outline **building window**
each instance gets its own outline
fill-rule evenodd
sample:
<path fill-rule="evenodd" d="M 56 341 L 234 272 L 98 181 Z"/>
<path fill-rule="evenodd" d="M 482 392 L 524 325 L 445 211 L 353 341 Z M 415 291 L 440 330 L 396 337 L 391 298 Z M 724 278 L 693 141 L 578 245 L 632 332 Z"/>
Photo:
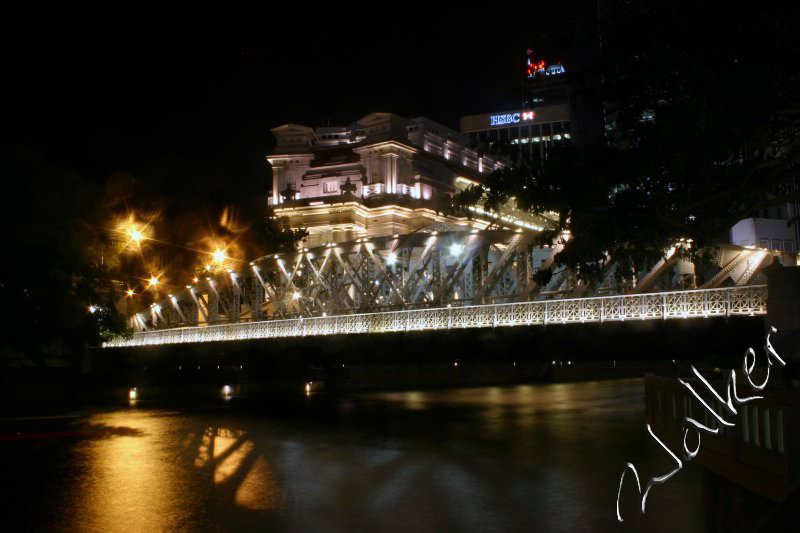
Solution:
<path fill-rule="evenodd" d="M 782 241 L 780 240 L 772 240 L 772 249 L 778 251 L 782 251 Z"/>
<path fill-rule="evenodd" d="M 789 253 L 793 253 L 796 251 L 795 242 L 791 240 L 785 240 L 784 243 L 784 251 Z"/>
<path fill-rule="evenodd" d="M 323 182 L 323 193 L 334 193 L 338 192 L 338 182 L 334 182 L 330 181 L 328 182 Z"/>
<path fill-rule="evenodd" d="M 759 248 L 766 249 L 770 248 L 769 247 L 769 240 L 767 239 L 759 239 Z"/>

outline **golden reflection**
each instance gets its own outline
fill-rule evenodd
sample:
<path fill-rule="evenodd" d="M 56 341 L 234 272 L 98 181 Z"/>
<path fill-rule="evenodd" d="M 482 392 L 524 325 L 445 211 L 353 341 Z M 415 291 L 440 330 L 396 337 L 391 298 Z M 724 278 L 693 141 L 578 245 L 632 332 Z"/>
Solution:
<path fill-rule="evenodd" d="M 213 428 L 208 428 L 204 433 L 194 463 L 196 467 L 200 468 L 206 465 L 210 458 L 210 450 L 212 443 Z"/>
<path fill-rule="evenodd" d="M 248 509 L 266 511 L 277 509 L 281 499 L 282 494 L 279 486 L 267 461 L 263 456 L 259 456 L 243 481 L 236 490 L 235 503 Z"/>
<path fill-rule="evenodd" d="M 187 448 L 191 445 L 195 438 L 195 433 L 191 432 L 189 432 L 187 436 L 182 440 L 181 445 L 182 448 Z"/>
<path fill-rule="evenodd" d="M 225 455 L 221 461 L 215 463 L 214 478 L 215 484 L 220 485 L 237 473 L 243 462 L 250 454 L 253 450 L 254 444 L 249 440 L 242 443 L 237 447 L 233 449 L 233 445 L 238 439 L 231 437 L 217 437 L 215 441 L 223 441 L 218 454 L 215 446 L 215 460 L 226 451 L 232 450 L 229 454 Z"/>
<path fill-rule="evenodd" d="M 277 509 L 283 494 L 266 458 L 256 450 L 255 442 L 248 438 L 245 432 L 220 429 L 208 428 L 202 438 L 194 465 L 199 468 L 209 467 L 213 468 L 213 477 L 215 485 L 223 497 L 230 494 L 235 504 L 251 510 L 266 511 Z"/>
<path fill-rule="evenodd" d="M 405 403 L 405 407 L 412 410 L 423 410 L 427 408 L 425 396 L 422 392 L 414 391 L 406 393 Z"/>
<path fill-rule="evenodd" d="M 233 436 L 218 436 L 214 439 L 213 448 L 213 459 L 218 460 L 223 453 L 229 450 L 234 443 L 239 439 Z"/>
<path fill-rule="evenodd" d="M 73 491 L 76 497 L 71 506 L 73 514 L 71 523 L 65 524 L 68 530 L 97 531 L 171 531 L 186 519 L 188 506 L 181 496 L 181 489 L 175 485 L 181 477 L 180 468 L 163 449 L 161 438 L 168 430 L 167 419 L 137 412 L 120 412 L 93 417 L 92 424 L 117 428 L 116 432 L 107 438 L 86 440 L 80 444 L 80 451 L 92 473 L 83 479 L 81 489 Z"/>

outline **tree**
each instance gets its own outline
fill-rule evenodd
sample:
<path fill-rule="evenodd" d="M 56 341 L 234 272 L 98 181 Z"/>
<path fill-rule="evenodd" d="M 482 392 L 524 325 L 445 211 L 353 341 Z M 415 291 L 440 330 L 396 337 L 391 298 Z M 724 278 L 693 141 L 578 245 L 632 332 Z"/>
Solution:
<path fill-rule="evenodd" d="M 36 360 L 53 359 L 67 362 L 81 358 L 87 347 L 96 346 L 107 337 L 125 332 L 124 320 L 114 307 L 114 290 L 109 272 L 114 263 L 112 242 L 101 228 L 106 215 L 101 191 L 91 185 L 77 172 L 45 162 L 35 153 L 19 147 L 3 149 L 0 155 L 0 170 L 5 190 L 2 216 L 4 258 L 0 265 L 0 322 L 3 328 L 2 349 L 5 360 L 23 358 Z"/>
<path fill-rule="evenodd" d="M 538 213 L 553 211 L 561 214 L 556 228 L 541 237 L 548 241 L 568 230 L 571 235 L 554 263 L 572 268 L 582 280 L 598 280 L 609 255 L 623 268 L 617 270 L 625 278 L 656 261 L 681 238 L 694 240 L 690 254 L 713 246 L 737 221 L 754 215 L 758 209 L 800 199 L 795 183 L 798 169 L 800 121 L 798 32 L 794 26 L 800 11 L 790 4 L 725 4 L 706 0 L 665 2 L 616 0 L 599 4 L 601 56 L 598 68 L 603 81 L 599 94 L 584 94 L 585 100 L 602 103 L 606 119 L 607 138 L 593 139 L 579 146 L 570 144 L 555 146 L 545 161 L 525 163 L 493 173 L 487 180 L 488 189 L 469 191 L 461 201 L 471 201 L 484 194 L 491 207 L 515 198 L 519 207 Z"/>

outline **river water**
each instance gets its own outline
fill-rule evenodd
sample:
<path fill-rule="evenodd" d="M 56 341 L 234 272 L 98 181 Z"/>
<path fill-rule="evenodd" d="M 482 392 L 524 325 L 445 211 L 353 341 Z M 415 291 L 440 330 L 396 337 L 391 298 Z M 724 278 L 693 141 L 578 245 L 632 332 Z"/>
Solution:
<path fill-rule="evenodd" d="M 667 482 L 650 490 L 645 516 L 639 513 L 635 481 L 628 473 L 620 507 L 625 523 L 617 525 L 615 504 L 620 473 L 626 461 L 634 463 L 643 482 L 673 469 L 668 455 L 647 435 L 643 420 L 643 380 L 622 380 L 572 384 L 529 385 L 356 394 L 341 398 L 315 394 L 305 398 L 268 400 L 257 406 L 228 404 L 163 408 L 144 404 L 107 411 L 83 411 L 75 418 L 0 420 L 1 465 L 5 480 L 4 519 L 17 527 L 4 530 L 83 531 L 432 531 L 702 531 L 702 471 L 691 463 Z"/>

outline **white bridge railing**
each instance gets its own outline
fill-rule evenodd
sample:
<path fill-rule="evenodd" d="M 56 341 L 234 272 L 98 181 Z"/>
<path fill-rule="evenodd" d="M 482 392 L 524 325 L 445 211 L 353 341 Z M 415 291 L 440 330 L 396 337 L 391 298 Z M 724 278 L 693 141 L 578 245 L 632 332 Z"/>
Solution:
<path fill-rule="evenodd" d="M 344 334 L 442 330 L 468 328 L 663 319 L 680 319 L 738 315 L 753 316 L 766 314 L 767 285 L 753 285 L 740 287 L 555 300 L 423 309 L 274 320 L 137 332 L 130 339 L 120 338 L 104 343 L 103 347 L 130 347 L 154 345 Z"/>

